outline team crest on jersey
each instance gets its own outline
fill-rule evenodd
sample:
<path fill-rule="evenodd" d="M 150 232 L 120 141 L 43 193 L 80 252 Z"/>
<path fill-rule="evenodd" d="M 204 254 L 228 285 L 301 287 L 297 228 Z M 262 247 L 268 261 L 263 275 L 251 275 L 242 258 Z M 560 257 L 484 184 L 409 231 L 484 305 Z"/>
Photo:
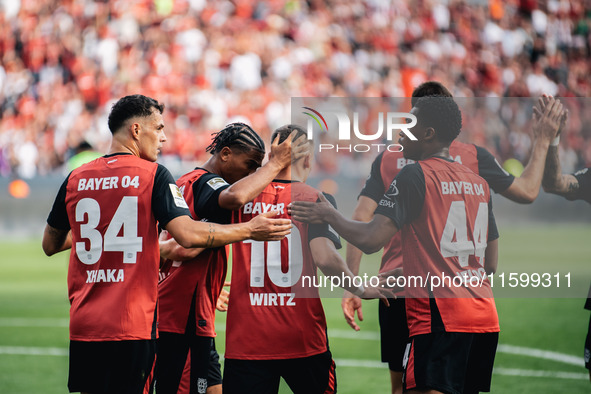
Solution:
<path fill-rule="evenodd" d="M 198 378 L 197 387 L 198 385 L 198 393 L 201 394 L 201 393 L 205 394 L 207 389 L 207 380 L 203 378 Z"/>
<path fill-rule="evenodd" d="M 223 178 L 219 177 L 216 177 L 211 179 L 206 183 L 214 190 L 216 190 L 223 186 L 228 185 L 228 184 Z"/>
<path fill-rule="evenodd" d="M 185 208 L 189 209 L 184 198 L 180 190 L 176 184 L 169 184 L 172 196 L 176 206 L 181 208 Z"/>
<path fill-rule="evenodd" d="M 396 185 L 397 181 L 395 178 L 393 181 L 386 192 L 385 195 L 386 198 L 390 199 L 398 195 L 399 193 L 399 191 Z"/>

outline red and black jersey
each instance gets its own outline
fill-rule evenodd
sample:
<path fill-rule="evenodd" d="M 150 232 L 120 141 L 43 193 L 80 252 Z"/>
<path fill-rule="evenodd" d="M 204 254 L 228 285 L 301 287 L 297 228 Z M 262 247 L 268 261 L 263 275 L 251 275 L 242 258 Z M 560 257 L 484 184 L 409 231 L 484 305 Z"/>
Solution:
<path fill-rule="evenodd" d="M 227 271 L 227 255 L 225 247 L 205 249 L 193 259 L 181 262 L 166 261 L 161 271 L 162 279 L 158 286 L 160 315 L 159 330 L 163 332 L 185 333 L 193 301 L 196 331 L 194 335 L 211 337 L 215 337 L 215 306 L 223 286 Z M 219 207 L 219 194 L 230 185 L 223 178 L 204 169 L 198 168 L 178 178 L 177 184 L 182 192 L 194 219 L 225 224 L 230 222 L 231 212 Z"/>
<path fill-rule="evenodd" d="M 404 275 L 407 279 L 416 278 L 414 282 L 407 282 L 406 291 L 407 317 L 411 336 L 428 333 L 435 329 L 441 329 L 450 332 L 499 332 L 498 319 L 491 289 L 484 268 L 484 258 L 487 241 L 497 239 L 498 235 L 490 201 L 490 192 L 485 180 L 466 167 L 456 162 L 437 157 L 428 159 L 406 166 L 392 182 L 375 212 L 388 217 L 396 224 L 402 234 Z M 450 278 L 448 282 L 432 287 L 433 277 Z M 459 277 L 460 281 L 450 282 L 454 277 Z M 469 282 L 472 277 L 476 278 L 474 282 Z"/>
<path fill-rule="evenodd" d="M 48 225 L 63 230 L 71 229 L 72 243 L 68 274 L 68 284 L 70 304 L 70 339 L 82 341 L 106 341 L 152 339 L 156 337 L 157 312 L 156 308 L 159 255 L 157 222 L 164 227 L 170 220 L 182 215 L 189 215 L 189 211 L 171 175 L 164 167 L 129 154 L 115 154 L 99 158 L 74 170 L 62 185 L 48 219 Z"/>
<path fill-rule="evenodd" d="M 450 154 L 455 161 L 461 163 L 486 180 L 489 185 L 495 192 L 500 193 L 504 191 L 512 184 L 514 177 L 503 169 L 492 155 L 484 148 L 471 144 L 464 143 L 454 140 L 450 147 Z M 370 174 L 359 196 L 366 196 L 379 203 L 390 184 L 404 166 L 414 162 L 413 160 L 405 159 L 402 152 L 395 152 L 385 151 L 376 157 L 372 165 Z M 380 272 L 386 272 L 402 266 L 402 251 L 400 246 L 401 234 L 396 234 L 384 248 Z"/>
<path fill-rule="evenodd" d="M 325 316 L 317 288 L 305 283 L 305 278 L 316 278 L 317 270 L 310 251 L 309 240 L 318 237 L 327 237 L 340 246 L 338 236 L 329 230 L 327 225 L 308 225 L 295 221 L 291 234 L 281 241 L 261 242 L 249 240 L 233 244 L 231 295 L 227 319 L 226 350 L 225 357 L 231 359 L 265 360 L 299 358 L 320 354 L 328 350 Z M 278 210 L 281 218 L 289 218 L 286 207 L 293 201 L 317 201 L 318 190 L 304 184 L 285 181 L 274 181 L 256 198 L 233 214 L 233 223 L 245 222 L 257 215 L 272 210 Z"/>

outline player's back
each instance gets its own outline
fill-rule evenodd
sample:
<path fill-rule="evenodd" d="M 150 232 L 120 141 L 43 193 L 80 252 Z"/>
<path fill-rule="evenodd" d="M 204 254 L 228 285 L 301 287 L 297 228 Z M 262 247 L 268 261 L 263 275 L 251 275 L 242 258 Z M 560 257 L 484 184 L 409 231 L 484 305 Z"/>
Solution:
<path fill-rule="evenodd" d="M 328 348 L 325 317 L 317 288 L 302 283 L 304 277 L 316 278 L 317 270 L 312 258 L 308 242 L 308 225 L 295 221 L 291 234 L 281 241 L 263 242 L 247 240 L 233 245 L 231 299 L 227 316 L 226 358 L 262 360 L 306 357 L 326 352 Z M 274 181 L 256 198 L 234 213 L 233 222 L 245 222 L 257 215 L 272 210 L 279 211 L 279 217 L 288 218 L 287 207 L 292 200 L 305 201 L 317 201 L 318 190 L 299 182 Z"/>
<path fill-rule="evenodd" d="M 424 203 L 416 219 L 402 227 L 403 263 L 405 277 L 423 277 L 422 285 L 407 285 L 407 309 L 410 334 L 415 335 L 430 332 L 433 326 L 433 306 L 429 301 L 429 297 L 434 299 L 445 330 L 449 332 L 489 332 L 498 331 L 498 321 L 492 293 L 484 268 L 484 259 L 489 228 L 489 209 L 490 191 L 485 180 L 463 165 L 440 158 L 430 158 L 416 163 L 424 177 Z"/>
<path fill-rule="evenodd" d="M 70 318 L 70 335 L 73 340 L 115 340 L 146 339 L 155 338 L 155 310 L 157 295 L 156 282 L 159 258 L 156 223 L 151 201 L 154 179 L 158 165 L 132 155 L 118 154 L 99 158 L 74 170 L 68 178 L 65 200 L 72 233 L 73 242 L 68 273 L 69 298 L 71 303 Z"/>

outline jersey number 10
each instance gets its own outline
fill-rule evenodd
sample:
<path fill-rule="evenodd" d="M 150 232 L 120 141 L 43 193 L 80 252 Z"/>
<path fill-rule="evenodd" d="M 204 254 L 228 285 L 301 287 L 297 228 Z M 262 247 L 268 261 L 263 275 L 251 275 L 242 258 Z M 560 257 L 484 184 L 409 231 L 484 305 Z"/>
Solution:
<path fill-rule="evenodd" d="M 272 283 L 279 287 L 290 287 L 296 284 L 299 280 L 301 276 L 303 268 L 303 256 L 300 233 L 297 227 L 294 226 L 291 230 L 291 234 L 286 236 L 288 248 L 287 258 L 288 268 L 287 273 L 282 271 L 282 241 L 267 241 L 267 242 L 247 240 L 242 242 L 251 244 L 251 248 L 250 287 L 264 287 L 265 267 L 266 266 L 268 276 Z M 297 241 L 292 243 L 292 237 Z M 267 250 L 265 254 L 265 243 L 267 246 Z"/>

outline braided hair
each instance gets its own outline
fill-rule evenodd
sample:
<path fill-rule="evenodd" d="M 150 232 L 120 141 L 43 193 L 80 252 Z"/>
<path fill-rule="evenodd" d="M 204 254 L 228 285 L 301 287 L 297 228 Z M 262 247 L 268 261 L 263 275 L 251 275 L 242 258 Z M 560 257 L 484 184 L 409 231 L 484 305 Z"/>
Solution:
<path fill-rule="evenodd" d="M 253 149 L 262 153 L 265 153 L 265 148 L 264 143 L 260 136 L 249 126 L 243 123 L 232 123 L 227 125 L 224 129 L 216 133 L 212 133 L 212 143 L 205 150 L 213 155 L 220 152 L 225 147 L 234 148 L 238 148 L 239 150 L 246 151 Z"/>

